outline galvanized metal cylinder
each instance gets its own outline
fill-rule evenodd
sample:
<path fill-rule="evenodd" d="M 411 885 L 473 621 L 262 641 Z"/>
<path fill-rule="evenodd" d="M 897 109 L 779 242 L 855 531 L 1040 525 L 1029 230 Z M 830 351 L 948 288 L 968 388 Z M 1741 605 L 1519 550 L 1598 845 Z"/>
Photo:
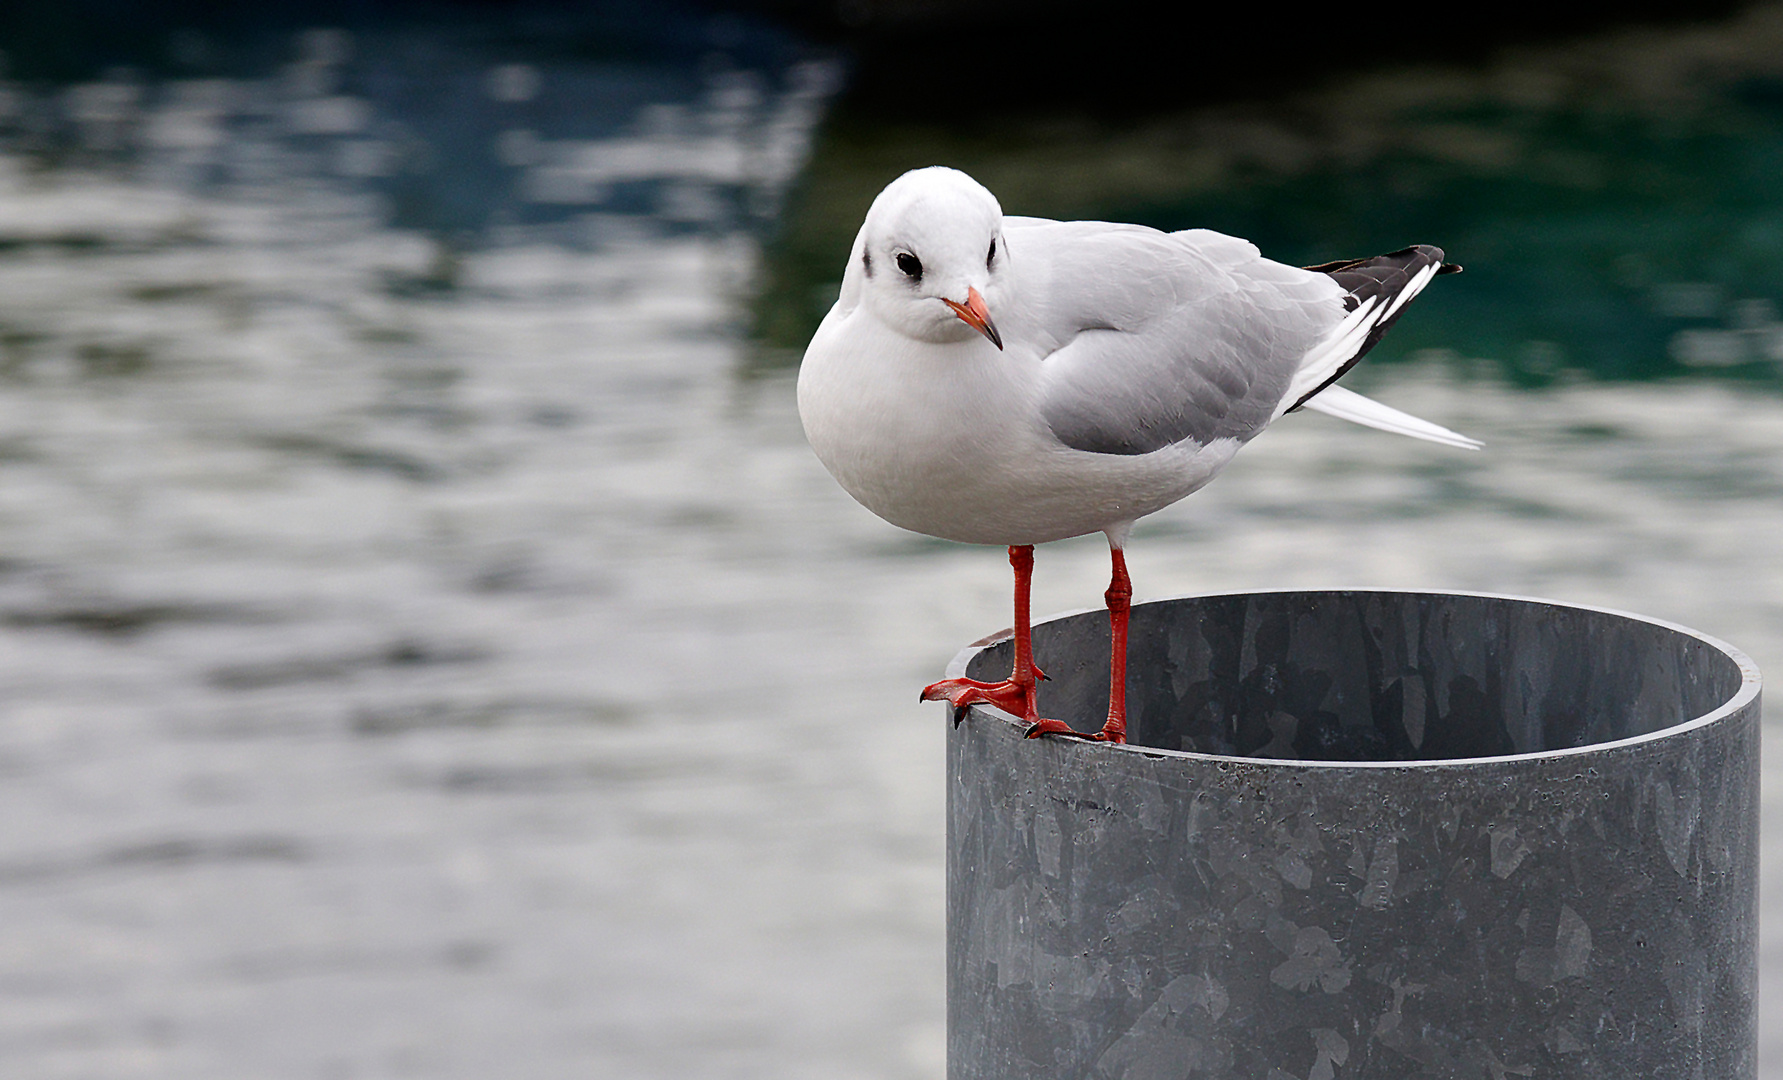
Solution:
<path fill-rule="evenodd" d="M 1184 598 L 1134 607 L 1128 685 L 1132 744 L 1118 748 L 1053 737 L 1027 741 L 1012 717 L 976 707 L 948 742 L 948 1051 L 950 1080 L 1110 1080 L 1586 1077 L 1751 1080 L 1755 1067 L 1759 674 L 1735 649 L 1679 626 L 1617 612 L 1498 595 L 1318 590 Z M 1089 731 L 1101 723 L 1107 692 L 1107 615 L 1088 611 L 1035 626 L 1042 712 Z M 949 674 L 994 679 L 1008 673 L 1011 648 L 1004 642 L 960 653 Z"/>

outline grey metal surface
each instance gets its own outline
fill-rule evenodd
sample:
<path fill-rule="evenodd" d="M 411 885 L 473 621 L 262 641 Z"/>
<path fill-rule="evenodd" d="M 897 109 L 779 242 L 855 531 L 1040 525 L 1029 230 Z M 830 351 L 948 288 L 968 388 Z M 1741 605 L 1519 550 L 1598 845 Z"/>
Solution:
<path fill-rule="evenodd" d="M 1754 1076 L 1759 678 L 1744 655 L 1683 628 L 1618 613 L 1511 597 L 1333 590 L 1189 598 L 1135 606 L 1129 695 L 1136 743 L 1124 749 L 1057 739 L 1027 741 L 1010 717 L 979 707 L 948 737 L 948 1048 L 951 1079 L 1247 1077 L 1262 1080 L 1528 1076 L 1749 1078 Z M 1089 611 L 1035 627 L 1043 712 L 1087 729 L 1100 723 L 1107 668 L 1106 615 Z M 949 672 L 994 677 L 1008 667 L 1007 642 L 962 653 Z"/>

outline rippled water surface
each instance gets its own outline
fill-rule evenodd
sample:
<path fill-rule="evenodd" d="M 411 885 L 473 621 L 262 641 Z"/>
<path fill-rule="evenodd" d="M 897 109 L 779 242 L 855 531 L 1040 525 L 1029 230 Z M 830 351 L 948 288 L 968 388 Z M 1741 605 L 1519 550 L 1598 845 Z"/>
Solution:
<path fill-rule="evenodd" d="M 1003 555 L 899 533 L 847 500 L 803 446 L 784 352 L 757 296 L 823 298 L 827 260 L 801 270 L 798 238 L 852 230 L 847 191 L 884 182 L 819 120 L 844 74 L 831 59 L 752 23 L 689 18 L 681 36 L 630 49 L 625 28 L 528 36 L 471 25 L 268 31 L 246 44 L 170 35 L 167 65 L 7 83 L 0 95 L 0 802 L 0 1072 L 33 1076 L 934 1078 L 942 1075 L 942 710 L 914 699 L 958 647 L 1009 621 Z M 1527 593 L 1644 612 L 1722 636 L 1783 673 L 1783 407 L 1767 350 L 1783 271 L 1764 263 L 1766 211 L 1749 213 L 1753 272 L 1692 264 L 1664 239 L 1623 239 L 1649 256 L 1618 296 L 1656 321 L 1626 344 L 1649 381 L 1617 381 L 1578 358 L 1592 331 L 1519 331 L 1514 271 L 1492 255 L 1430 291 L 1403 324 L 1411 341 L 1355 382 L 1386 401 L 1486 440 L 1473 456 L 1297 414 L 1255 442 L 1216 485 L 1139 527 L 1129 554 L 1140 599 L 1193 591 L 1360 584 Z M 1036 610 L 1094 605 L 1106 581 L 1105 547 L 1094 537 L 1041 549 Z M 1767 766 L 1766 895 L 1783 895 L 1783 765 Z M 1210 185 L 1169 204 L 1276 220 Z M 1764 938 L 1766 994 L 1783 994 L 1782 916 Z M 1455 231 L 1496 236 L 1495 220 L 1533 221 L 1512 199 Z M 1775 136 L 1761 101 L 1748 140 Z"/>

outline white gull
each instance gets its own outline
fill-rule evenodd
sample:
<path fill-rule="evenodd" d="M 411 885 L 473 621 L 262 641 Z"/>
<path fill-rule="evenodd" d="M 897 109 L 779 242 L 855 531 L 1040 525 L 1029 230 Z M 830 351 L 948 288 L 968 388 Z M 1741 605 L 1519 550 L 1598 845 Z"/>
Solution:
<path fill-rule="evenodd" d="M 1249 242 L 1204 229 L 1167 233 L 1136 225 L 1005 216 L 993 194 L 962 172 L 936 166 L 905 173 L 877 196 L 854 243 L 838 299 L 806 349 L 798 383 L 799 411 L 810 445 L 842 487 L 881 518 L 907 529 L 957 541 L 1007 546 L 1015 574 L 1015 659 L 1011 677 L 999 684 L 952 678 L 926 687 L 922 698 L 952 702 L 957 723 L 971 703 L 991 704 L 1029 721 L 1029 736 L 1057 733 L 1124 743 L 1126 624 L 1131 592 L 1122 549 L 1134 521 L 1180 500 L 1212 480 L 1244 444 L 1285 413 L 1302 406 L 1386 430 L 1472 450 L 1478 442 L 1332 385 L 1365 353 L 1436 274 L 1454 270 L 1439 248 L 1423 245 L 1376 257 L 1301 269 L 1267 260 Z M 1113 637 L 1109 710 L 1103 729 L 1090 735 L 1037 715 L 1028 600 L 1033 544 L 1100 531 L 1109 539 L 1113 568 L 1108 603 Z"/>

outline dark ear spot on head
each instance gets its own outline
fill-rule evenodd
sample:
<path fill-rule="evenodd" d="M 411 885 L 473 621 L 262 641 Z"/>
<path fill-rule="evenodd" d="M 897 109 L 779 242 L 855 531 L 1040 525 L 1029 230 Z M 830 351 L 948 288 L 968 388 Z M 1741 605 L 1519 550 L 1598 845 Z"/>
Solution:
<path fill-rule="evenodd" d="M 873 275 L 873 264 L 870 251 L 863 249 L 862 256 L 863 267 L 866 275 L 870 279 Z"/>

